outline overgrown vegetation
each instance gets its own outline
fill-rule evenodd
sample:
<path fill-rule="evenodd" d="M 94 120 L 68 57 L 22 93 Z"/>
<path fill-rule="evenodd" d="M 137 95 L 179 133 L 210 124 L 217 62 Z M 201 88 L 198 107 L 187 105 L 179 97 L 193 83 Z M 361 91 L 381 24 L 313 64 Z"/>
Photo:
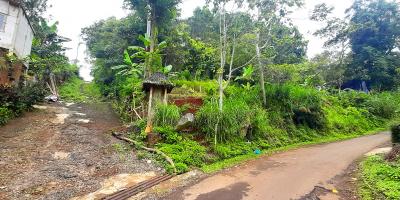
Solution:
<path fill-rule="evenodd" d="M 384 103 L 389 99 L 396 99 L 397 93 L 373 94 L 367 94 L 355 91 L 330 92 L 326 91 L 318 91 L 313 88 L 291 84 L 282 84 L 278 85 L 266 85 L 268 104 L 264 109 L 259 96 L 259 89 L 255 87 L 248 89 L 233 85 L 226 90 L 223 111 L 217 113 L 218 105 L 216 98 L 216 94 L 208 96 L 205 103 L 196 114 L 195 124 L 196 130 L 190 133 L 174 131 L 174 126 L 179 118 L 179 108 L 172 105 L 158 107 L 156 116 L 159 122 L 154 130 L 163 138 L 157 147 L 171 157 L 176 163 L 181 163 L 179 172 L 187 171 L 191 167 L 200 167 L 206 171 L 212 172 L 221 167 L 225 167 L 242 160 L 256 157 L 256 151 L 269 152 L 298 145 L 319 143 L 351 138 L 372 132 L 386 127 L 389 122 L 397 119 L 398 113 L 386 107 L 396 108 L 400 106 L 395 100 L 391 101 L 390 105 Z M 185 159 L 191 156 L 198 157 L 195 161 Z M 188 142 L 192 145 L 194 149 L 186 150 Z"/>
<path fill-rule="evenodd" d="M 361 163 L 361 173 L 360 192 L 363 200 L 395 200 L 400 199 L 400 159 L 394 162 L 389 162 L 384 160 L 381 155 L 376 155 L 368 158 Z"/>
<path fill-rule="evenodd" d="M 92 102 L 101 101 L 102 97 L 99 87 L 95 84 L 91 82 L 92 83 L 87 83 L 81 79 L 77 77 L 73 77 L 59 88 L 59 92 L 62 99 L 75 102 Z"/>
<path fill-rule="evenodd" d="M 23 87 L 0 87 L 0 126 L 5 124 L 11 119 L 20 115 L 27 110 L 31 110 L 33 105 L 38 102 L 42 101 L 46 93 L 46 92 L 40 85 L 36 84 L 30 84 Z"/>
<path fill-rule="evenodd" d="M 187 109 L 173 105 L 158 105 L 154 113 L 154 131 L 162 137 L 158 147 L 176 161 L 180 172 L 186 171 L 191 167 L 214 168 L 254 156 L 257 152 L 285 148 L 302 144 L 310 144 L 355 137 L 386 127 L 388 122 L 398 119 L 399 95 L 396 91 L 398 84 L 398 52 L 393 50 L 400 35 L 393 27 L 398 27 L 398 6 L 390 2 L 380 1 L 356 1 L 348 10 L 346 19 L 331 18 L 329 14 L 332 10 L 325 4 L 317 5 L 311 18 L 326 25 L 314 34 L 328 39 L 325 46 L 327 50 L 311 59 L 305 58 L 307 42 L 287 15 L 290 10 L 301 6 L 303 1 L 229 1 L 214 0 L 209 2 L 215 9 L 197 8 L 190 19 L 176 20 L 178 0 L 171 0 L 148 2 L 141 0 L 125 0 L 126 6 L 134 12 L 121 20 L 113 18 L 100 21 L 82 30 L 90 56 L 95 59 L 93 74 L 102 94 L 114 100 L 116 109 L 126 121 L 137 125 L 138 130 L 131 133 L 131 137 L 144 142 L 146 135 L 144 134 L 147 98 L 141 87 L 142 81 L 152 73 L 159 72 L 167 75 L 176 86 L 169 98 L 177 99 L 189 97 L 201 99 L 204 103 L 196 112 L 194 125 L 186 132 L 179 132 L 174 129 L 178 120 Z M 248 4 L 249 8 L 260 11 L 253 14 L 238 11 L 243 4 Z M 151 20 L 150 35 L 145 35 L 147 20 Z M 225 3 L 232 3 L 233 11 L 228 11 Z M 159 13 L 143 7 L 160 8 Z M 385 34 L 385 29 L 391 32 L 390 36 Z M 383 16 L 379 21 L 375 16 Z M 368 35 L 369 40 L 363 40 Z"/>

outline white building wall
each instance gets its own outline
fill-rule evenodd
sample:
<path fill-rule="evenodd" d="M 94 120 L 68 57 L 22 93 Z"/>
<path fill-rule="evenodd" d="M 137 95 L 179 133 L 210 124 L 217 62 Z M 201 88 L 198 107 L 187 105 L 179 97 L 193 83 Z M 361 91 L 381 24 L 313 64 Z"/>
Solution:
<path fill-rule="evenodd" d="M 4 31 L 0 31 L 0 47 L 8 49 L 12 51 L 20 58 L 24 58 L 30 54 L 31 48 L 32 46 L 33 32 L 26 18 L 22 9 L 9 4 L 9 2 L 5 0 L 0 0 L 0 12 L 6 15 L 6 22 Z"/>
<path fill-rule="evenodd" d="M 15 52 L 18 57 L 22 57 L 23 58 L 29 55 L 30 55 L 32 43 L 33 35 L 31 28 L 28 21 L 24 15 L 24 14 L 21 8 L 20 10 L 17 23 L 17 29 L 15 34 L 14 47 Z"/>

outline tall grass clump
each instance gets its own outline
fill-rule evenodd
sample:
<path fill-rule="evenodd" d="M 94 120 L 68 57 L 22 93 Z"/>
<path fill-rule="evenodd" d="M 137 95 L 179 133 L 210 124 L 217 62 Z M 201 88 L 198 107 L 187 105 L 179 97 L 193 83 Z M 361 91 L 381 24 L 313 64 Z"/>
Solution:
<path fill-rule="evenodd" d="M 222 112 L 220 112 L 218 108 L 218 104 L 216 100 L 212 100 L 208 102 L 199 110 L 197 114 L 196 121 L 197 127 L 210 138 L 214 138 L 216 132 L 217 136 L 216 137 L 217 141 L 222 142 L 230 141 L 236 138 L 243 138 L 246 134 L 246 129 L 250 126 L 251 122 L 251 110 L 249 106 L 243 101 L 238 99 L 225 99 Z"/>
<path fill-rule="evenodd" d="M 154 121 L 154 125 L 157 126 L 170 126 L 174 127 L 178 122 L 181 116 L 180 108 L 175 105 L 170 105 L 158 104 L 155 111 Z"/>
<path fill-rule="evenodd" d="M 267 105 L 267 109 L 279 112 L 281 113 L 283 118 L 290 119 L 296 124 L 301 125 L 305 125 L 313 129 L 321 129 L 325 127 L 326 119 L 322 108 L 323 102 L 322 93 L 314 89 L 296 85 L 286 84 L 280 85 L 269 85 L 266 87 Z"/>
<path fill-rule="evenodd" d="M 380 93 L 382 94 L 377 94 L 370 97 L 365 103 L 366 108 L 368 109 L 370 113 L 376 116 L 387 119 L 391 119 L 394 118 L 397 113 L 399 109 L 399 104 L 398 99 L 395 95 L 388 93 Z"/>

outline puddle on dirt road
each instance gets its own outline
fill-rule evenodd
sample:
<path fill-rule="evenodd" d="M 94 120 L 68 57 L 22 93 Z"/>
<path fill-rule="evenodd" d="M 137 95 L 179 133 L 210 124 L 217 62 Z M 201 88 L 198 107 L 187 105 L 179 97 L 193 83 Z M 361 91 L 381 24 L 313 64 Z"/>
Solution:
<path fill-rule="evenodd" d="M 84 196 L 71 198 L 73 199 L 70 200 L 95 200 L 100 199 L 106 196 L 127 188 L 131 187 L 139 183 L 147 180 L 156 176 L 156 172 L 146 172 L 148 173 L 130 174 L 120 174 L 107 179 L 101 184 L 101 189 L 97 190 L 97 191 Z"/>

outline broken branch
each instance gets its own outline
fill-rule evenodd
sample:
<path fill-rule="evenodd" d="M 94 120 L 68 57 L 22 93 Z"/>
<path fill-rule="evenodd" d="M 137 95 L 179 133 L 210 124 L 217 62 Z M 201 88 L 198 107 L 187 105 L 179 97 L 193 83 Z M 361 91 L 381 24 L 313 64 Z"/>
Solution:
<path fill-rule="evenodd" d="M 144 149 L 145 150 L 149 152 L 158 154 L 165 158 L 166 161 L 173 167 L 174 173 L 175 175 L 177 172 L 177 171 L 174 163 L 172 159 L 164 153 L 161 151 L 157 149 L 149 148 L 142 145 L 138 142 L 134 140 L 124 137 L 121 134 L 114 132 L 111 134 L 118 139 L 119 139 L 132 144 L 138 148 Z"/>

